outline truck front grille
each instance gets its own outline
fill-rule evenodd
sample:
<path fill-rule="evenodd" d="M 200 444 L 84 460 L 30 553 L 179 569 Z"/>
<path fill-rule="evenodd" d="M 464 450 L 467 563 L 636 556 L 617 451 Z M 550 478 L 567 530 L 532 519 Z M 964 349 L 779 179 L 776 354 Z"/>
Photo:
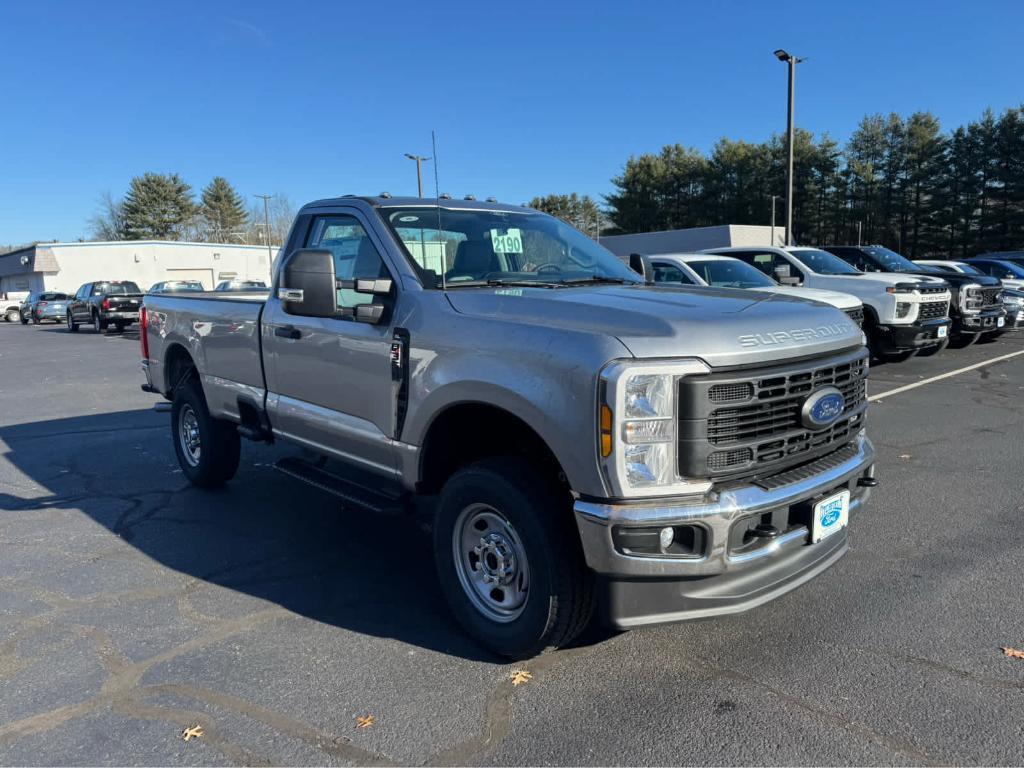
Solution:
<path fill-rule="evenodd" d="M 723 478 L 762 476 L 823 455 L 851 441 L 863 424 L 866 407 L 867 352 L 861 349 L 803 363 L 764 369 L 681 379 L 679 390 L 679 413 L 688 416 L 679 420 L 678 471 L 681 476 Z M 801 421 L 801 409 L 808 396 L 826 386 L 838 388 L 846 402 L 841 417 L 826 429 L 809 429 Z"/>
<path fill-rule="evenodd" d="M 843 310 L 846 315 L 857 324 L 858 327 L 863 327 L 864 315 L 864 310 L 862 305 L 855 308 Z"/>
<path fill-rule="evenodd" d="M 921 320 L 936 319 L 948 317 L 948 313 L 949 301 L 928 301 L 920 303 L 918 318 Z"/>
<path fill-rule="evenodd" d="M 976 310 L 983 310 L 996 309 L 1002 307 L 1001 295 L 1002 287 L 993 287 L 991 288 L 970 288 L 967 292 L 967 309 Z"/>

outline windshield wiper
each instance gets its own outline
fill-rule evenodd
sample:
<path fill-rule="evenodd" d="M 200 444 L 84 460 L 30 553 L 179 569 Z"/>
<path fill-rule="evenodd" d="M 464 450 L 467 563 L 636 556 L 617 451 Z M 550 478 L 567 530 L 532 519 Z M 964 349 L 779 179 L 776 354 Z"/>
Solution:
<path fill-rule="evenodd" d="M 503 286 L 512 287 L 528 287 L 551 288 L 559 288 L 564 287 L 562 282 L 555 282 L 530 280 L 493 278 L 487 280 L 449 281 L 446 285 L 447 289 L 466 287 L 499 287 Z"/>
<path fill-rule="evenodd" d="M 563 280 L 561 284 L 566 285 L 597 284 L 640 284 L 639 281 L 635 281 L 624 278 L 595 275 L 581 278 L 570 278 Z"/>

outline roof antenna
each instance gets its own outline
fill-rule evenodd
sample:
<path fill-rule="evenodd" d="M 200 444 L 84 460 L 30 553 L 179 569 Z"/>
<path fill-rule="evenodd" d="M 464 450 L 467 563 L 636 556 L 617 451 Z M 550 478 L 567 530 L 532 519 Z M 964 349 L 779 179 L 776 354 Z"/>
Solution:
<path fill-rule="evenodd" d="M 435 179 L 435 194 L 437 213 L 437 234 L 438 240 L 441 246 L 441 285 L 442 291 L 446 291 L 446 273 L 447 269 L 446 244 L 442 236 L 441 210 L 439 190 L 438 171 L 438 159 L 436 137 L 436 133 L 433 129 L 431 132 L 432 139 L 433 167 Z"/>

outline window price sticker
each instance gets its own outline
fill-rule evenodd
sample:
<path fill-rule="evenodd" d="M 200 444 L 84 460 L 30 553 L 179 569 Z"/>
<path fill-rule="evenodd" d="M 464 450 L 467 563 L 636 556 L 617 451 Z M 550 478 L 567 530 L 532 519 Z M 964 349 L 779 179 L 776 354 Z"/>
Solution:
<path fill-rule="evenodd" d="M 490 229 L 493 251 L 496 253 L 507 253 L 521 254 L 523 251 L 521 231 L 517 228 L 509 228 L 502 235 L 498 229 Z"/>

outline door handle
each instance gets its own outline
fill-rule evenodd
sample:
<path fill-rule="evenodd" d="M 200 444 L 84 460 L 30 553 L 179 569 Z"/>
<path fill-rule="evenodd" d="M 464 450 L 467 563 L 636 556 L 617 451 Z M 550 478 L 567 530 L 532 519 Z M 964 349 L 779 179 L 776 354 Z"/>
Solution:
<path fill-rule="evenodd" d="M 293 326 L 279 326 L 275 328 L 274 332 L 276 336 L 289 339 L 297 339 L 301 338 L 301 331 Z"/>

